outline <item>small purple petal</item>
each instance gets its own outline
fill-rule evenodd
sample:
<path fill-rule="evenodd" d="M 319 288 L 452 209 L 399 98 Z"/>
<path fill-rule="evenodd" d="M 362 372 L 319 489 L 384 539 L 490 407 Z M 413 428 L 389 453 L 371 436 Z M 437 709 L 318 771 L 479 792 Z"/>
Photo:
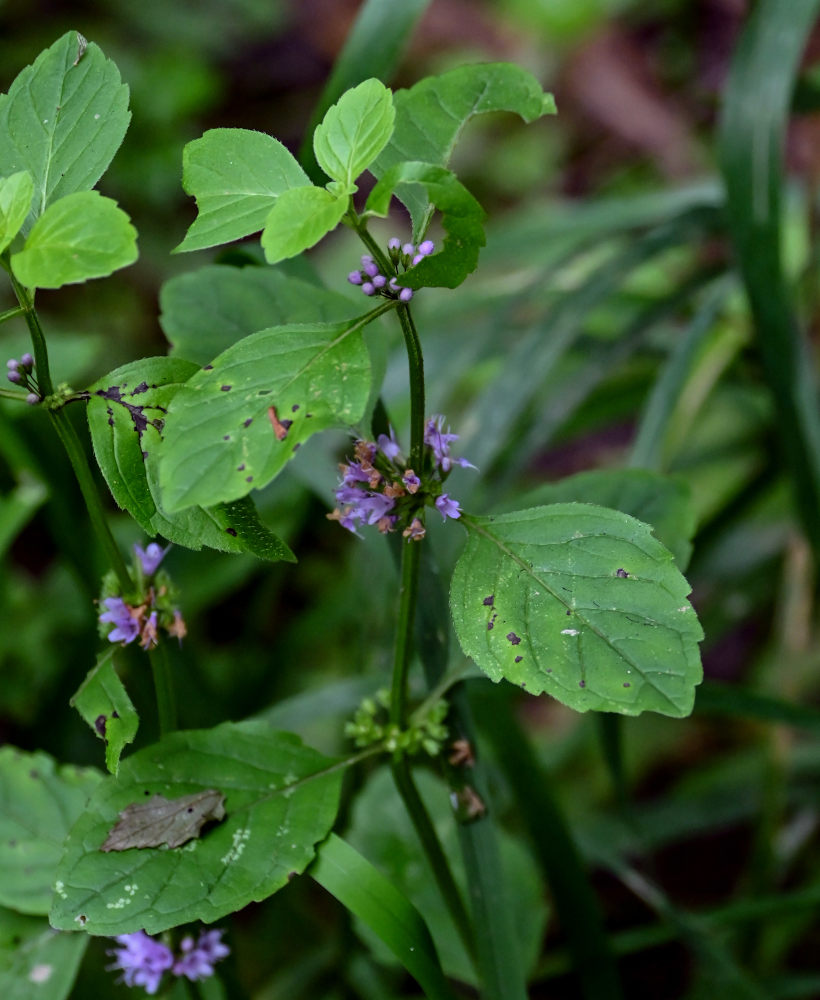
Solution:
<path fill-rule="evenodd" d="M 106 637 L 112 642 L 122 642 L 126 645 L 136 639 L 139 633 L 139 624 L 132 615 L 130 609 L 120 597 L 112 597 L 104 599 L 103 603 L 108 610 L 98 616 L 100 623 L 112 623 L 115 627 Z"/>
<path fill-rule="evenodd" d="M 134 550 L 138 558 L 145 576 L 152 576 L 169 550 L 170 546 L 164 549 L 157 543 L 151 542 L 144 551 L 138 544 L 134 544 Z"/>
<path fill-rule="evenodd" d="M 127 986 L 142 986 L 150 996 L 157 992 L 164 972 L 172 967 L 174 963 L 173 955 L 168 947 L 150 937 L 142 931 L 117 936 L 116 940 L 120 946 L 109 953 L 116 959 L 114 963 L 107 967 L 111 970 L 120 970 L 123 974 L 123 980 Z"/>
<path fill-rule="evenodd" d="M 411 494 L 415 493 L 421 485 L 421 480 L 412 470 L 408 470 L 402 475 L 402 480 L 405 486 Z"/>
<path fill-rule="evenodd" d="M 448 517 L 454 519 L 458 519 L 461 515 L 461 510 L 458 502 L 452 499 L 446 493 L 440 495 L 435 501 L 435 505 L 445 521 Z"/>
<path fill-rule="evenodd" d="M 394 430 L 391 425 L 389 428 L 389 436 L 384 434 L 380 434 L 377 439 L 377 444 L 380 451 L 388 460 L 393 461 L 400 455 L 401 451 L 400 447 L 396 439 Z"/>

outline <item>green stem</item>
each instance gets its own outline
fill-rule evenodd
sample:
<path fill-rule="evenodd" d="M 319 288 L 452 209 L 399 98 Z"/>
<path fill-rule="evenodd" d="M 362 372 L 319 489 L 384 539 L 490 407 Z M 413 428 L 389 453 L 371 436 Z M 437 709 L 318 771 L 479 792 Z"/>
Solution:
<path fill-rule="evenodd" d="M 49 409 L 49 415 L 53 425 L 65 449 L 84 499 L 92 525 L 106 553 L 111 566 L 116 574 L 121 591 L 124 596 L 132 595 L 133 583 L 125 562 L 109 527 L 104 508 L 79 438 L 65 411 L 61 409 Z"/>
<path fill-rule="evenodd" d="M 397 755 L 391 765 L 394 780 L 413 824 L 433 873 L 437 885 L 467 953 L 475 961 L 475 946 L 470 920 L 459 890 L 454 880 L 450 866 L 424 804 L 415 785 L 407 758 Z"/>
<path fill-rule="evenodd" d="M 402 547 L 401 564 L 401 575 L 395 651 L 391 690 L 390 709 L 390 721 L 404 729 L 407 715 L 407 682 L 412 650 L 412 644 L 417 600 L 421 542 L 408 540 Z"/>
<path fill-rule="evenodd" d="M 162 642 L 148 652 L 149 653 L 158 710 L 160 735 L 165 736 L 174 731 L 177 726 L 177 714 L 171 667 L 166 644 Z"/>
<path fill-rule="evenodd" d="M 351 210 L 347 218 L 349 225 L 354 229 L 361 239 L 378 265 L 382 274 L 390 274 L 393 270 L 393 266 L 382 249 L 376 242 L 367 229 L 365 221 L 363 220 Z"/>
<path fill-rule="evenodd" d="M 32 342 L 37 380 L 41 396 L 46 397 L 54 393 L 54 388 L 51 377 L 46 341 L 33 303 L 33 299 L 28 290 L 20 283 L 9 268 L 8 272 L 21 312 L 24 316 L 29 330 Z"/>
<path fill-rule="evenodd" d="M 19 305 L 0 313 L 0 324 L 24 313 L 23 307 Z"/>
<path fill-rule="evenodd" d="M 18 390 L 9 390 L 0 388 L 0 398 L 5 398 L 14 400 L 22 403 L 27 402 L 27 397 Z"/>
<path fill-rule="evenodd" d="M 423 358 L 420 340 L 408 304 L 400 304 L 397 311 L 403 334 L 408 357 L 411 415 L 410 420 L 411 441 L 410 452 L 411 464 L 418 475 L 422 468 L 424 440 L 425 400 L 424 368 Z"/>

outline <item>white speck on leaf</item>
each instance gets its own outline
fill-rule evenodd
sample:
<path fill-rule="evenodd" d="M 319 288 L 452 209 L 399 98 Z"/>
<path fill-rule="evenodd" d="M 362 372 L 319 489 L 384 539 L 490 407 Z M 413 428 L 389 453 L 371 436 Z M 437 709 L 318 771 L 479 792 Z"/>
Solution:
<path fill-rule="evenodd" d="M 48 964 L 37 964 L 32 967 L 28 974 L 28 978 L 32 983 L 41 984 L 47 982 L 50 978 L 53 972 L 53 966 Z"/>
<path fill-rule="evenodd" d="M 580 635 L 579 630 L 573 629 L 565 629 L 561 631 L 561 635 L 575 636 Z"/>

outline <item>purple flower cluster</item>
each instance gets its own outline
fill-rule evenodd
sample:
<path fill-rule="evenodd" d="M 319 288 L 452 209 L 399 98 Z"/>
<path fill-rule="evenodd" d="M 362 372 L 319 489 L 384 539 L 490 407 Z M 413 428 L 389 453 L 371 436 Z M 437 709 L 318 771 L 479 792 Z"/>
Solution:
<path fill-rule="evenodd" d="M 31 405 L 35 405 L 40 402 L 41 398 L 37 381 L 33 374 L 34 366 L 34 357 L 29 353 L 24 353 L 19 360 L 12 358 L 7 361 L 7 377 L 10 382 L 30 391 L 25 400 Z"/>
<path fill-rule="evenodd" d="M 213 974 L 215 963 L 227 956 L 230 950 L 221 940 L 222 930 L 201 931 L 196 943 L 191 936 L 187 936 L 180 942 L 180 954 L 176 957 L 168 946 L 142 931 L 116 936 L 119 947 L 108 953 L 116 960 L 107 968 L 123 972 L 122 981 L 128 986 L 142 986 L 149 995 L 156 994 L 165 971 L 170 970 L 173 975 L 185 977 L 191 981 L 205 979 Z"/>
<path fill-rule="evenodd" d="M 416 247 L 412 242 L 402 245 L 398 237 L 393 237 L 388 244 L 389 258 L 395 273 L 391 275 L 381 273 L 379 266 L 370 255 L 361 256 L 361 270 L 352 271 L 347 277 L 350 283 L 361 287 L 362 292 L 367 296 L 380 295 L 406 303 L 413 298 L 413 289 L 402 287 L 398 284 L 398 275 L 408 270 L 435 251 L 435 246 L 432 240 L 425 240 Z"/>
<path fill-rule="evenodd" d="M 180 640 L 187 634 L 185 623 L 179 610 L 173 606 L 173 598 L 169 581 L 164 573 L 155 578 L 159 565 L 170 547 L 163 549 L 158 543 L 151 543 L 144 549 L 136 543 L 134 549 L 138 571 L 137 576 L 148 585 L 139 601 L 133 604 L 127 603 L 122 596 L 114 595 L 104 597 L 100 602 L 106 609 L 97 616 L 101 626 L 113 625 L 112 630 L 103 632 L 110 642 L 126 645 L 139 638 L 143 649 L 152 649 L 158 645 L 160 625 L 167 634 Z"/>
<path fill-rule="evenodd" d="M 354 459 L 340 466 L 342 478 L 335 492 L 338 507 L 327 516 L 355 534 L 359 525 L 375 525 L 384 534 L 400 529 L 407 540 L 421 540 L 425 535 L 424 512 L 427 506 L 434 506 L 444 518 L 458 519 L 461 515 L 459 503 L 441 489 L 454 465 L 476 468 L 464 459 L 450 457 L 450 445 L 459 438 L 445 427 L 444 416 L 433 416 L 425 424 L 423 466 L 418 472 L 406 465 L 392 427 L 389 434 L 379 434 L 376 443 L 358 439 L 354 447 Z"/>

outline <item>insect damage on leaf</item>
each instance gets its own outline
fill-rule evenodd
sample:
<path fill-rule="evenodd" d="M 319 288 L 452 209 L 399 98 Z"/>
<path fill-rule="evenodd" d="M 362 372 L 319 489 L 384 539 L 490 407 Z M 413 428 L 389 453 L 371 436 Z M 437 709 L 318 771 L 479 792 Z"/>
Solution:
<path fill-rule="evenodd" d="M 226 797 L 218 790 L 208 789 L 200 792 L 172 799 L 156 794 L 147 802 L 131 804 L 121 811 L 117 821 L 99 850 L 106 851 L 121 851 L 133 848 L 156 847 L 166 843 L 169 848 L 175 848 L 200 835 L 201 828 L 208 822 L 222 820 L 225 815 L 224 802 Z"/>

